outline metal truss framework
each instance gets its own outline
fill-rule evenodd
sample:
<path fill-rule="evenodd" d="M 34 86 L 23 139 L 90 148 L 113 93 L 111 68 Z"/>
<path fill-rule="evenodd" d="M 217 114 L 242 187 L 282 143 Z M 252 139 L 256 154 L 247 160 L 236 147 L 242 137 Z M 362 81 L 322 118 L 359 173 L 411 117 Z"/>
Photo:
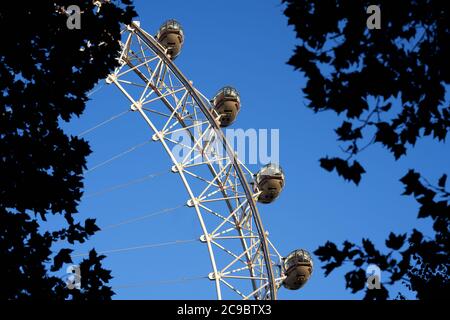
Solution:
<path fill-rule="evenodd" d="M 282 257 L 270 241 L 262 223 L 256 203 L 260 191 L 247 182 L 253 180 L 253 174 L 237 157 L 225 138 L 217 120 L 221 118 L 213 109 L 209 100 L 193 87 L 192 82 L 188 81 L 166 53 L 165 49 L 149 34 L 141 28 L 137 22 L 134 22 L 123 31 L 124 40 L 119 59 L 120 66 L 106 79 L 107 83 L 114 83 L 130 102 L 132 110 L 140 114 L 153 132 L 152 140 L 160 142 L 173 163 L 172 171 L 178 173 L 187 191 L 189 198 L 186 204 L 195 210 L 203 233 L 200 237 L 200 241 L 206 244 L 211 262 L 212 272 L 207 276 L 214 282 L 218 300 L 224 298 L 224 291 L 229 289 L 243 299 L 277 299 L 277 291 L 285 277 L 281 268 Z M 173 137 L 177 133 L 183 133 L 189 137 L 190 143 L 183 143 Z M 180 158 L 176 156 L 173 151 L 177 146 L 189 151 Z"/>

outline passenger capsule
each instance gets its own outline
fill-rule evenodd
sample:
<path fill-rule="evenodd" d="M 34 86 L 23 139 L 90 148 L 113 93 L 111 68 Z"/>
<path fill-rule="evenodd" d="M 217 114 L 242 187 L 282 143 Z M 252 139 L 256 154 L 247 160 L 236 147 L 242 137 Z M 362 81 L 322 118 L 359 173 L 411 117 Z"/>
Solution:
<path fill-rule="evenodd" d="M 167 21 L 163 24 L 161 26 L 156 36 L 156 38 L 163 47 L 167 49 L 167 52 L 170 56 L 172 60 L 176 58 L 179 54 L 181 50 L 184 40 L 184 35 L 183 30 L 181 26 L 177 21 L 172 19 Z"/>
<path fill-rule="evenodd" d="M 313 262 L 310 254 L 306 250 L 301 249 L 291 252 L 284 260 L 284 272 L 286 276 L 283 282 L 283 286 L 288 289 L 293 290 L 297 290 L 304 286 L 309 279 L 312 273 L 313 269 Z"/>
<path fill-rule="evenodd" d="M 284 187 L 285 181 L 285 177 L 281 167 L 277 164 L 269 163 L 260 170 L 256 175 L 256 183 L 257 191 L 261 192 L 257 200 L 262 203 L 270 203 L 274 201 L 279 195 Z"/>
<path fill-rule="evenodd" d="M 239 94 L 235 88 L 229 86 L 225 86 L 217 92 L 212 101 L 213 106 L 216 111 L 220 116 L 219 122 L 221 127 L 226 127 L 234 122 L 240 110 L 240 98 Z"/>

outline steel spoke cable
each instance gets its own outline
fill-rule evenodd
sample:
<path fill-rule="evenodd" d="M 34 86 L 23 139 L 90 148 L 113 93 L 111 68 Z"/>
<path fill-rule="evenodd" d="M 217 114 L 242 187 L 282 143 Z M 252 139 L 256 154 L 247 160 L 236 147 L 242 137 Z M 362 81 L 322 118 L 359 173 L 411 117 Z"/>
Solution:
<path fill-rule="evenodd" d="M 123 156 L 134 151 L 143 146 L 149 143 L 152 140 L 147 140 L 143 142 L 131 147 L 128 149 L 115 155 L 108 159 L 98 164 L 87 170 L 86 171 L 85 173 L 89 173 Z"/>
<path fill-rule="evenodd" d="M 111 224 L 101 228 L 101 231 L 103 231 L 119 227 L 120 226 L 132 223 L 146 219 L 148 219 L 165 214 L 168 214 L 173 212 L 180 208 L 188 206 L 185 203 L 181 205 L 175 207 L 167 208 L 153 212 L 140 216 L 131 218 L 114 224 Z"/>
<path fill-rule="evenodd" d="M 144 244 L 145 245 L 134 246 L 123 248 L 100 251 L 96 253 L 103 255 L 104 254 L 119 253 L 126 252 L 143 249 L 155 248 L 175 245 L 179 244 L 183 244 L 196 242 L 200 239 L 196 238 L 193 239 L 181 240 L 177 240 L 158 243 Z M 74 254 L 70 256 L 73 258 L 78 257 L 88 256 L 90 254 L 88 253 L 82 253 L 78 254 Z"/>
<path fill-rule="evenodd" d="M 145 181 L 163 175 L 163 174 L 171 172 L 171 170 L 165 170 L 163 171 L 162 171 L 146 175 L 142 177 L 135 179 L 131 180 L 127 182 L 103 189 L 86 195 L 85 198 L 90 198 L 105 194 L 116 190 L 125 188 Z"/>
<path fill-rule="evenodd" d="M 77 135 L 78 137 L 82 137 L 95 130 L 105 125 L 114 120 L 119 118 L 124 115 L 130 112 L 132 110 L 127 110 L 114 115 L 106 120 L 105 120 L 90 128 L 82 132 Z"/>
<path fill-rule="evenodd" d="M 89 97 L 93 94 L 97 92 L 102 89 L 105 85 L 104 81 L 103 83 L 101 83 L 98 87 L 93 89 L 89 92 L 88 92 L 86 96 Z"/>

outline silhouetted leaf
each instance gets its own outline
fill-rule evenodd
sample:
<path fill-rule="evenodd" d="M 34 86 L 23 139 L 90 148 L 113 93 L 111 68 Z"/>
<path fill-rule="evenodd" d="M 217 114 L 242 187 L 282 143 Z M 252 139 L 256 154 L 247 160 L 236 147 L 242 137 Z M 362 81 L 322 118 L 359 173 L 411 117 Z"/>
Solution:
<path fill-rule="evenodd" d="M 443 174 L 439 180 L 438 182 L 438 186 L 441 188 L 445 188 L 446 184 L 447 176 L 446 174 Z"/>
<path fill-rule="evenodd" d="M 386 241 L 386 246 L 394 250 L 399 250 L 403 245 L 406 238 L 406 234 L 400 235 L 395 235 L 395 234 L 391 232 L 388 239 Z"/>
<path fill-rule="evenodd" d="M 71 252 L 73 252 L 73 250 L 69 249 L 61 249 L 58 253 L 54 258 L 54 262 L 51 268 L 51 271 L 56 271 L 60 269 L 64 263 L 72 263 Z"/>
<path fill-rule="evenodd" d="M 84 228 L 86 232 L 88 235 L 92 235 L 96 232 L 100 230 L 100 228 L 95 224 L 96 219 L 86 219 Z"/>
<path fill-rule="evenodd" d="M 414 191 L 418 189 L 421 185 L 419 180 L 421 175 L 417 173 L 413 170 L 409 170 L 407 174 L 399 180 L 405 185 L 405 190 L 403 194 L 404 195 L 411 195 Z"/>
<path fill-rule="evenodd" d="M 320 260 L 323 261 L 327 261 L 329 260 L 339 252 L 336 245 L 333 243 L 329 241 L 327 241 L 325 245 L 320 247 L 314 251 L 314 254 L 319 257 Z"/>
<path fill-rule="evenodd" d="M 376 250 L 373 243 L 368 239 L 362 239 L 363 247 L 367 255 L 372 256 L 376 255 Z"/>
<path fill-rule="evenodd" d="M 344 121 L 341 126 L 335 130 L 337 135 L 339 136 L 339 140 L 344 141 L 354 140 L 357 139 L 362 138 L 361 131 L 359 128 L 354 129 L 352 128 L 352 124 L 350 122 Z"/>
<path fill-rule="evenodd" d="M 338 175 L 342 176 L 345 180 L 354 182 L 357 186 L 359 184 L 362 174 L 366 172 L 363 167 L 356 160 L 350 165 L 348 161 L 338 158 L 327 158 L 329 157 L 320 159 L 320 166 L 329 171 L 337 170 Z"/>
<path fill-rule="evenodd" d="M 361 269 L 356 269 L 358 270 L 348 272 L 345 276 L 346 284 L 346 288 L 350 288 L 353 294 L 354 293 L 355 293 L 363 289 L 364 289 L 366 282 L 367 277 L 365 271 Z"/>

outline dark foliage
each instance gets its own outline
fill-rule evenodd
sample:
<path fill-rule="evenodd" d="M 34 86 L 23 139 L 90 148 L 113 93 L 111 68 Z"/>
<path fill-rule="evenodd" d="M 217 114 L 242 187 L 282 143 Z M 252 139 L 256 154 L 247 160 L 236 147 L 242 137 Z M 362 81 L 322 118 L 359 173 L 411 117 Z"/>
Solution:
<path fill-rule="evenodd" d="M 308 107 L 315 111 L 332 111 L 347 117 L 336 131 L 339 140 L 343 142 L 342 149 L 346 155 L 343 159 L 335 157 L 321 161 L 321 165 L 329 171 L 334 169 L 346 179 L 358 184 L 365 170 L 358 162 L 350 166 L 349 161 L 368 146 L 379 143 L 386 147 L 396 159 L 406 154 L 408 146 L 414 146 L 419 137 L 430 136 L 443 142 L 450 128 L 450 110 L 449 101 L 445 101 L 446 86 L 450 85 L 450 66 L 448 62 L 450 55 L 450 9 L 446 1 L 420 0 L 373 1 L 311 0 L 282 0 L 288 4 L 285 11 L 289 24 L 293 25 L 300 42 L 288 63 L 306 74 L 308 80 L 304 93 L 309 102 Z M 366 9 L 370 4 L 379 4 L 381 9 L 381 30 L 369 30 L 366 25 L 367 18 Z"/>
<path fill-rule="evenodd" d="M 0 49 L 0 266 L 0 273 L 5 276 L 0 289 L 0 299 L 109 299 L 114 294 L 107 284 L 111 276 L 101 265 L 102 257 L 91 251 L 89 257 L 80 263 L 82 279 L 80 291 L 67 289 L 64 280 L 51 273 L 60 271 L 64 264 L 72 263 L 71 250 L 63 248 L 56 252 L 51 251 L 57 241 L 58 248 L 70 243 L 83 242 L 98 230 L 94 219 L 88 219 L 83 223 L 76 222 L 73 216 L 77 211 L 77 205 L 82 195 L 83 181 L 82 175 L 90 149 L 86 141 L 65 134 L 59 125 L 59 120 L 67 121 L 83 112 L 88 99 L 86 94 L 113 69 L 117 62 L 115 58 L 119 49 L 120 27 L 122 23 L 128 23 L 135 14 L 129 0 L 104 3 L 99 13 L 91 0 L 43 1 L 7 1 L 0 6 L 0 35 L 2 42 Z M 66 25 L 67 17 L 63 10 L 74 3 L 82 9 L 81 29 L 69 30 Z M 64 216 L 65 226 L 54 232 L 46 231 L 45 222 L 50 214 Z"/>
<path fill-rule="evenodd" d="M 382 290 L 365 290 L 365 299 L 385 299 L 389 297 L 386 286 L 399 282 L 403 283 L 408 289 L 416 293 L 417 299 L 442 299 L 450 297 L 450 282 L 449 277 L 450 259 L 449 255 L 450 243 L 449 223 L 450 215 L 450 193 L 445 190 L 445 174 L 439 181 L 439 186 L 432 186 L 416 172 L 410 170 L 401 180 L 405 187 L 404 195 L 414 196 L 420 206 L 418 218 L 428 218 L 433 220 L 433 237 L 427 237 L 419 231 L 414 229 L 409 235 L 391 233 L 385 243 L 386 247 L 390 250 L 386 253 L 380 253 L 369 239 L 363 239 L 361 246 L 345 241 L 341 250 L 331 241 L 320 247 L 314 252 L 320 260 L 327 263 L 323 266 L 326 277 L 336 268 L 341 267 L 344 262 L 353 264 L 356 269 L 349 272 L 345 275 L 346 287 L 351 289 L 353 293 L 364 290 L 367 278 L 363 265 L 374 264 L 386 273 L 390 274 L 389 280 L 383 283 Z M 399 297 L 403 296 L 399 292 Z"/>
<path fill-rule="evenodd" d="M 430 136 L 439 141 L 445 141 L 450 125 L 450 105 L 445 96 L 450 84 L 450 67 L 448 61 L 450 54 L 450 8 L 445 1 L 429 0 L 368 1 L 364 0 L 347 1 L 339 0 L 283 0 L 287 5 L 285 12 L 289 24 L 294 26 L 299 44 L 288 63 L 306 75 L 308 82 L 303 91 L 308 101 L 307 106 L 315 112 L 331 111 L 345 119 L 335 131 L 345 157 L 327 157 L 320 159 L 320 164 L 326 171 L 335 171 L 346 180 L 359 184 L 366 169 L 354 158 L 372 144 L 381 144 L 391 152 L 396 160 L 403 156 L 421 137 Z M 400 180 L 405 186 L 405 195 L 413 196 L 420 205 L 418 218 L 433 219 L 433 237 L 427 237 L 415 229 L 407 234 L 390 234 L 386 241 L 387 253 L 379 252 L 370 239 L 363 239 L 361 247 L 346 240 L 341 248 L 329 241 L 314 252 L 324 263 L 325 276 L 342 266 L 344 262 L 351 262 L 355 269 L 345 274 L 346 286 L 354 293 L 364 289 L 367 276 L 364 268 L 369 264 L 375 264 L 390 275 L 390 279 L 378 290 L 366 290 L 365 299 L 386 299 L 390 296 L 386 286 L 402 281 L 420 299 L 449 298 L 449 207 L 450 195 L 445 189 L 447 175 L 443 175 L 435 186 L 430 185 L 419 173 L 411 170 Z M 381 30 L 368 30 L 366 23 L 369 16 L 366 12 L 367 7 L 374 4 L 381 7 Z M 397 298 L 405 298 L 400 292 Z"/>

